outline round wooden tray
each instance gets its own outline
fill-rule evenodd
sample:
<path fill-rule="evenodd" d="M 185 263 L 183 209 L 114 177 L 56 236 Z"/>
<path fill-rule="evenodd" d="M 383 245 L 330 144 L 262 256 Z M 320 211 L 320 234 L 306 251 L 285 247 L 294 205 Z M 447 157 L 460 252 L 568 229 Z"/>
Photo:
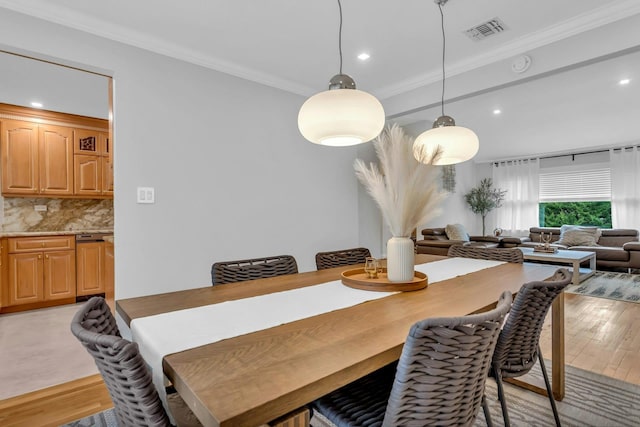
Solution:
<path fill-rule="evenodd" d="M 387 277 L 387 269 L 382 267 L 382 272 L 378 272 L 378 277 L 374 279 L 369 279 L 363 268 L 357 268 L 344 271 L 341 274 L 343 284 L 349 287 L 363 290 L 392 292 L 395 291 L 414 291 L 426 288 L 428 285 L 428 279 L 426 274 L 420 272 L 414 271 L 414 276 L 413 280 L 406 282 L 390 282 Z"/>

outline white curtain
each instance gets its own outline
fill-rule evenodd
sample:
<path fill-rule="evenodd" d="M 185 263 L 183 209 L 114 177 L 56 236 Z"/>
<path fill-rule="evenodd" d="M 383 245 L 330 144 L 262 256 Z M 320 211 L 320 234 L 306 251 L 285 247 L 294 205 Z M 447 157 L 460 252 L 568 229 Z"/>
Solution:
<path fill-rule="evenodd" d="M 493 179 L 494 187 L 507 191 L 502 207 L 498 208 L 496 212 L 497 226 L 503 229 L 505 235 L 519 236 L 528 235 L 529 228 L 539 225 L 538 201 L 539 195 L 539 159 L 530 159 L 493 163 Z"/>
<path fill-rule="evenodd" d="M 615 150 L 610 150 L 611 179 L 611 191 L 612 225 L 615 228 L 623 228 L 640 229 L 640 151 L 637 146 L 629 149 Z"/>

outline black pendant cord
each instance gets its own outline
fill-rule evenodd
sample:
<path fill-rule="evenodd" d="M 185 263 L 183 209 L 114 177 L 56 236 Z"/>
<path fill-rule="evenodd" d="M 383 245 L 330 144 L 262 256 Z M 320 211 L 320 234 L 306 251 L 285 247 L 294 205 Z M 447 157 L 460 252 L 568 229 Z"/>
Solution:
<path fill-rule="evenodd" d="M 442 40 L 443 40 L 442 47 L 442 83 L 441 106 L 441 116 L 444 116 L 444 106 L 445 86 L 445 82 L 446 78 L 445 73 L 445 60 L 446 44 L 446 40 L 444 24 L 444 16 L 441 2 L 438 4 L 441 16 L 441 20 Z"/>
<path fill-rule="evenodd" d="M 339 26 L 339 44 L 338 42 L 339 49 L 340 65 L 339 74 L 342 74 L 343 63 L 342 44 L 342 21 L 343 23 L 342 11 L 341 2 L 342 1 L 338 0 L 339 12 L 340 17 Z"/>

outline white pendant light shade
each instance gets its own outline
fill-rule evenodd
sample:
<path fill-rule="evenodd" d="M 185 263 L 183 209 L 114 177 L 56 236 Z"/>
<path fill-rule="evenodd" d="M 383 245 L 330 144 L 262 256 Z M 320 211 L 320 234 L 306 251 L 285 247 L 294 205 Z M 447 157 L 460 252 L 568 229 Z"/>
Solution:
<path fill-rule="evenodd" d="M 444 114 L 445 94 L 445 37 L 444 14 L 442 8 L 449 0 L 433 0 L 438 5 L 441 17 L 441 26 L 443 39 L 442 48 L 442 88 L 441 103 L 442 115 L 436 119 L 431 129 L 424 132 L 415 139 L 413 147 L 413 152 L 415 159 L 422 163 L 438 165 L 451 165 L 466 161 L 474 157 L 479 149 L 479 140 L 476 134 L 468 128 L 456 126 L 454 118 Z"/>
<path fill-rule="evenodd" d="M 367 142 L 377 137 L 384 127 L 385 121 L 385 114 L 381 103 L 373 96 L 366 92 L 355 89 L 334 89 L 319 93 L 309 98 L 301 107 L 298 117 L 298 126 L 302 135 L 311 142 L 318 144 L 332 146 L 348 146 Z"/>
<path fill-rule="evenodd" d="M 418 161 L 423 162 L 430 160 L 439 148 L 440 154 L 433 162 L 434 165 L 449 165 L 463 162 L 474 157 L 478 151 L 479 147 L 479 141 L 477 135 L 467 127 L 451 126 L 435 127 L 424 132 L 417 137 L 414 142 L 413 149 L 414 156 Z"/>

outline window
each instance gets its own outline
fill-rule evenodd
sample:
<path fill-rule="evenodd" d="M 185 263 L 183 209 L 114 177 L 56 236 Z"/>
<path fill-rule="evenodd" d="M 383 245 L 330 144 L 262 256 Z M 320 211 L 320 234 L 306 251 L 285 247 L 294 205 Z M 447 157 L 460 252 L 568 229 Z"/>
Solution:
<path fill-rule="evenodd" d="M 585 225 L 591 225 L 606 228 L 612 228 L 611 213 L 611 181 L 609 168 L 597 168 L 578 170 L 572 168 L 563 170 L 551 170 L 547 172 L 540 172 L 539 179 L 540 188 L 539 195 L 539 226 L 547 226 L 558 227 L 564 224 Z"/>
<path fill-rule="evenodd" d="M 565 224 L 597 226 L 603 228 L 612 228 L 611 209 L 611 202 L 553 202 L 549 203 L 539 203 L 539 220 L 540 226 L 547 227 L 559 227 Z"/>

